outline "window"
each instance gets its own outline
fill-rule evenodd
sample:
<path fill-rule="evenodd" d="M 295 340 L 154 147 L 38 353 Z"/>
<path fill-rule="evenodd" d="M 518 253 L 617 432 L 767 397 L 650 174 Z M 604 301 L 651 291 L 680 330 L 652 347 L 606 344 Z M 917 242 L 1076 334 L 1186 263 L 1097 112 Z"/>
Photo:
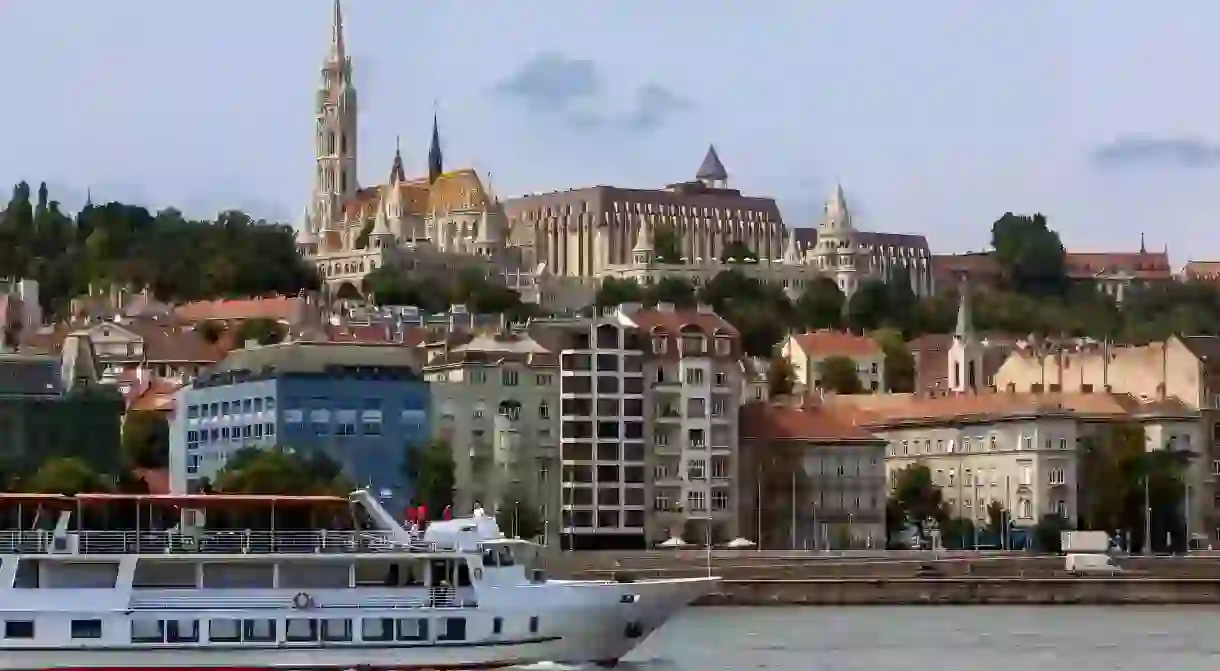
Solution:
<path fill-rule="evenodd" d="M 544 419 L 549 419 L 550 415 L 548 403 L 544 400 L 539 402 L 538 413 L 539 418 Z"/>
<path fill-rule="evenodd" d="M 419 641 L 428 639 L 428 620 L 419 618 L 402 618 L 397 620 L 397 640 L 402 641 Z"/>
<path fill-rule="evenodd" d="M 666 352 L 666 347 L 667 343 L 664 337 L 656 336 L 658 337 L 653 337 L 652 342 L 653 352 L 656 354 L 662 354 Z"/>
<path fill-rule="evenodd" d="M 705 477 L 705 461 L 701 459 L 692 459 L 688 461 L 687 475 L 689 479 L 701 479 Z"/>
<path fill-rule="evenodd" d="M 531 616 L 529 620 L 529 633 L 534 634 L 538 633 L 539 629 L 539 616 Z"/>
<path fill-rule="evenodd" d="M 502 634 L 503 628 L 503 619 L 500 617 L 494 617 L 493 622 L 492 635 L 498 635 Z"/>
<path fill-rule="evenodd" d="M 1213 460 L 1211 468 L 1213 475 L 1220 475 L 1220 460 Z"/>
<path fill-rule="evenodd" d="M 661 511 L 670 511 L 673 507 L 673 503 L 668 494 L 666 493 L 657 493 L 654 497 L 654 510 Z"/>
<path fill-rule="evenodd" d="M 1019 480 L 1018 484 L 1024 486 L 1028 486 L 1032 484 L 1032 466 L 1028 464 L 1024 464 L 1019 466 Z"/>
<path fill-rule="evenodd" d="M 997 437 L 994 433 L 989 436 L 989 451 L 996 451 L 998 446 L 997 441 Z"/>
<path fill-rule="evenodd" d="M 727 385 L 727 374 L 723 372 L 715 372 L 715 382 L 716 386 L 723 386 Z"/>
<path fill-rule="evenodd" d="M 74 639 L 98 639 L 102 637 L 102 621 L 99 619 L 84 619 L 82 620 L 72 620 L 70 625 L 71 637 Z"/>
<path fill-rule="evenodd" d="M 274 642 L 276 639 L 276 621 L 272 619 L 252 619 L 244 621 L 243 626 L 244 641 L 252 642 Z"/>
<path fill-rule="evenodd" d="M 160 620 L 152 620 L 137 618 L 133 618 L 131 622 L 131 641 L 134 643 L 161 643 L 165 640 L 164 622 Z"/>
<path fill-rule="evenodd" d="M 1068 442 L 1066 438 L 1060 438 L 1058 442 L 1058 446 L 1060 450 L 1066 450 Z"/>
<path fill-rule="evenodd" d="M 198 620 L 170 620 L 165 623 L 166 639 L 169 642 L 199 642 L 199 624 Z"/>
<path fill-rule="evenodd" d="M 535 386 L 550 386 L 553 379 L 551 375 L 547 374 L 540 374 L 535 376 Z"/>
<path fill-rule="evenodd" d="M 386 641 L 390 641 L 394 639 L 395 633 L 395 624 L 393 618 L 364 618 L 362 621 L 362 639 L 367 642 Z"/>
<path fill-rule="evenodd" d="M 1021 449 L 1028 450 L 1033 450 L 1033 438 L 1029 436 L 1024 436 L 1022 439 L 1022 444 Z"/>
<path fill-rule="evenodd" d="M 715 490 L 712 494 L 711 498 L 712 510 L 724 510 L 728 508 L 728 493 L 723 490 Z"/>
<path fill-rule="evenodd" d="M 699 368 L 688 368 L 685 372 L 685 380 L 686 384 L 696 385 L 697 384 L 702 384 L 704 380 L 703 369 Z"/>
<path fill-rule="evenodd" d="M 1063 468 L 1051 468 L 1048 472 L 1048 482 L 1052 485 L 1061 485 L 1065 484 L 1065 473 Z"/>
<path fill-rule="evenodd" d="M 441 619 L 441 631 L 436 639 L 439 641 L 462 641 L 466 639 L 466 619 L 463 617 L 449 617 Z"/>
<path fill-rule="evenodd" d="M 27 620 L 5 620 L 5 638 L 12 639 L 30 639 L 34 638 L 34 622 Z"/>
<path fill-rule="evenodd" d="M 519 376 L 518 371 L 512 370 L 504 370 L 501 374 L 501 384 L 504 386 L 517 386 L 519 382 Z"/>
<path fill-rule="evenodd" d="M 702 511 L 706 510 L 706 502 L 704 492 L 700 491 L 689 491 L 687 498 L 688 509 L 692 511 Z"/>
<path fill-rule="evenodd" d="M 240 641 L 241 637 L 241 621 L 230 619 L 214 619 L 209 621 L 209 640 L 216 642 L 233 642 Z"/>
<path fill-rule="evenodd" d="M 285 635 L 285 640 L 289 642 L 310 642 L 318 640 L 318 620 L 301 618 L 289 618 L 286 620 Z"/>

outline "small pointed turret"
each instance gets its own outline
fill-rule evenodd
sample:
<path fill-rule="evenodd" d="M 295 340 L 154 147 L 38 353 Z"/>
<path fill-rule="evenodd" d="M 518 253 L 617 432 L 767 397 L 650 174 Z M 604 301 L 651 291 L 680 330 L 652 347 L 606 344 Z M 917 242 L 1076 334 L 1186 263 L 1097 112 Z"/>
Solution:
<path fill-rule="evenodd" d="M 696 174 L 696 179 L 704 182 L 709 186 L 713 186 L 727 182 L 728 178 L 728 174 L 715 149 L 714 145 L 709 144 L 707 152 Z"/>
<path fill-rule="evenodd" d="M 298 246 L 317 244 L 316 225 L 315 219 L 309 205 L 304 206 L 303 215 L 297 239 Z"/>
<path fill-rule="evenodd" d="M 850 228 L 851 224 L 850 212 L 846 200 L 844 192 L 840 183 L 836 183 L 835 188 L 827 202 L 826 209 L 826 223 L 828 227 L 845 229 Z"/>
<path fill-rule="evenodd" d="M 794 232 L 789 232 L 787 243 L 782 258 L 783 263 L 790 264 L 800 264 L 801 260 L 796 245 L 796 237 Z"/>
<path fill-rule="evenodd" d="M 1145 235 L 1142 231 L 1140 237 L 1140 247 L 1139 254 L 1146 254 L 1147 252 L 1145 241 Z"/>
<path fill-rule="evenodd" d="M 391 185 L 406 181 L 401 152 L 399 138 L 396 136 L 396 147 L 388 181 Z"/>
<path fill-rule="evenodd" d="M 970 294 L 968 282 L 963 281 L 960 288 L 959 306 L 956 325 L 954 334 L 955 338 L 963 340 L 973 337 L 973 329 L 972 316 L 970 302 Z"/>
<path fill-rule="evenodd" d="M 489 208 L 485 207 L 482 211 L 474 244 L 476 255 L 490 258 L 494 255 L 498 245 L 497 241 L 497 237 L 494 232 L 490 216 Z"/>
<path fill-rule="evenodd" d="M 434 107 L 434 116 L 432 130 L 431 141 L 428 156 L 429 178 L 429 183 L 435 183 L 443 172 L 443 156 L 440 144 L 437 114 Z"/>

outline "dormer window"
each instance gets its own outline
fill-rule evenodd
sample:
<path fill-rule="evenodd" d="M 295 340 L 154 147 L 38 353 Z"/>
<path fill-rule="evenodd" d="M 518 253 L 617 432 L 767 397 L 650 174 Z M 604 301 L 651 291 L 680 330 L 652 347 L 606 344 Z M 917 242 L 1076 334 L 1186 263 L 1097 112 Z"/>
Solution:
<path fill-rule="evenodd" d="M 731 342 L 728 338 L 722 337 L 717 337 L 715 346 L 717 355 L 726 356 L 731 353 Z"/>
<path fill-rule="evenodd" d="M 705 353 L 705 342 L 703 336 L 699 335 L 682 335 L 682 353 L 685 355 L 700 355 Z"/>
<path fill-rule="evenodd" d="M 665 336 L 653 336 L 652 341 L 653 354 L 664 354 L 667 350 L 667 342 Z"/>

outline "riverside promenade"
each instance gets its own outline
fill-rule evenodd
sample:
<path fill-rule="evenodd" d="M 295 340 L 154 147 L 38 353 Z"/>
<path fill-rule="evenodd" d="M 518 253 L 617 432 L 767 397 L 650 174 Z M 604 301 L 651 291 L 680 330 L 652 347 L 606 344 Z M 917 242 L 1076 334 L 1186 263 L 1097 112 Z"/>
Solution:
<path fill-rule="evenodd" d="M 841 553 L 726 551 L 705 552 L 687 550 L 672 552 L 612 553 L 566 553 L 550 557 L 548 565 L 555 576 L 606 579 L 684 577 L 713 574 L 722 578 L 718 591 L 699 602 L 720 605 L 754 605 L 1055 604 L 1109 605 L 1114 604 L 1220 604 L 1220 552 L 1170 557 L 1127 557 L 1117 560 L 1124 573 L 1115 577 L 1067 575 L 1062 556 L 1038 556 L 1021 553 L 931 552 L 849 552 Z"/>

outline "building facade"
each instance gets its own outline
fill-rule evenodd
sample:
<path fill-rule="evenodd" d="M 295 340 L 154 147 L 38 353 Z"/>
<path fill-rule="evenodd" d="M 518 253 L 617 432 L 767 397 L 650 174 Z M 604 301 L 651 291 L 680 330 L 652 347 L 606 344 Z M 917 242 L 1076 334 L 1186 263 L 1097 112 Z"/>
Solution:
<path fill-rule="evenodd" d="M 752 403 L 741 410 L 741 494 L 738 507 L 739 525 L 745 535 L 765 548 L 818 549 L 885 548 L 885 501 L 888 491 L 885 470 L 887 440 L 838 419 L 832 412 L 813 404 L 779 402 L 774 404 Z"/>
<path fill-rule="evenodd" d="M 719 259 L 729 243 L 739 240 L 763 258 L 776 260 L 781 255 L 786 236 L 778 206 L 772 198 L 748 196 L 728 187 L 728 176 L 713 147 L 709 151 L 694 180 L 672 184 L 664 189 L 636 189 L 600 186 L 519 197 L 507 200 L 504 205 L 510 231 L 509 244 L 517 248 L 528 266 L 544 265 L 557 275 L 590 278 L 599 277 L 609 267 L 633 264 L 642 220 L 655 229 L 663 225 L 673 230 L 680 242 L 682 259 L 657 260 L 698 264 Z"/>
<path fill-rule="evenodd" d="M 830 357 L 840 357 L 849 359 L 854 363 L 861 389 L 871 392 L 881 392 L 885 390 L 885 356 L 880 346 L 872 338 L 847 332 L 825 330 L 809 333 L 788 335 L 780 345 L 780 355 L 788 361 L 792 368 L 795 383 L 801 390 L 818 390 L 823 388 L 820 369 L 822 361 Z"/>
<path fill-rule="evenodd" d="M 423 367 L 432 391 L 431 426 L 434 435 L 452 446 L 455 466 L 455 506 L 458 515 L 469 515 L 478 501 L 486 510 L 495 511 L 529 505 L 543 524 L 542 534 L 549 546 L 558 541 L 560 529 L 560 463 L 559 459 L 560 405 L 558 355 L 527 336 L 492 332 L 481 334 L 458 344 L 442 343 Z"/>
<path fill-rule="evenodd" d="M 235 351 L 178 392 L 171 428 L 170 461 L 171 486 L 175 492 L 195 491 L 203 477 L 215 481 L 231 455 L 243 447 L 282 447 L 302 452 L 322 452 L 343 466 L 345 472 L 358 486 L 369 487 L 377 495 L 400 508 L 409 502 L 413 491 L 405 470 L 408 452 L 422 447 L 429 438 L 428 423 L 429 393 L 412 350 L 401 346 L 294 342 Z"/>

